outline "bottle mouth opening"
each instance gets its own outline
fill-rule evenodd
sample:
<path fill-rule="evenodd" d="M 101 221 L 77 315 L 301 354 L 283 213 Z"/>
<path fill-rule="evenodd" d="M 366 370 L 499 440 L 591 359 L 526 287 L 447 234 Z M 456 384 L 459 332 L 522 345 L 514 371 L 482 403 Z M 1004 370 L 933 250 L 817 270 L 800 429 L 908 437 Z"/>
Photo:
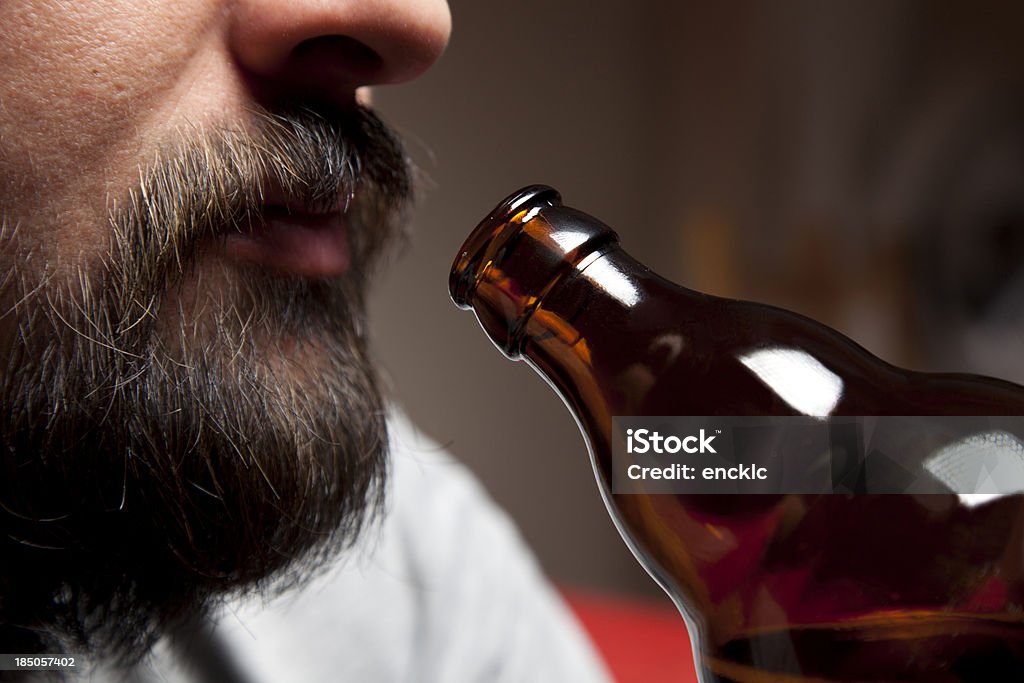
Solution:
<path fill-rule="evenodd" d="M 510 225 L 517 214 L 536 207 L 561 205 L 562 199 L 557 190 L 545 185 L 530 185 L 506 197 L 484 220 L 479 223 L 462 245 L 452 265 L 449 280 L 449 294 L 456 305 L 463 309 L 471 308 L 469 300 L 483 267 L 518 228 L 517 224 Z"/>

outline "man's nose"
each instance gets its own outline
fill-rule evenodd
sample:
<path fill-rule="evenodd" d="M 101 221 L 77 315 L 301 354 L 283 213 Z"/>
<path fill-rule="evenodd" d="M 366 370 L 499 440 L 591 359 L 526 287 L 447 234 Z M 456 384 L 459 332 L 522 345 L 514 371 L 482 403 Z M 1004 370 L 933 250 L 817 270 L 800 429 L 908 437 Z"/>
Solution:
<path fill-rule="evenodd" d="M 238 0 L 231 5 L 229 44 L 234 57 L 261 99 L 273 102 L 297 98 L 350 101 L 357 87 L 401 82 L 414 78 L 429 68 L 441 56 L 450 35 L 451 20 L 446 0 Z"/>

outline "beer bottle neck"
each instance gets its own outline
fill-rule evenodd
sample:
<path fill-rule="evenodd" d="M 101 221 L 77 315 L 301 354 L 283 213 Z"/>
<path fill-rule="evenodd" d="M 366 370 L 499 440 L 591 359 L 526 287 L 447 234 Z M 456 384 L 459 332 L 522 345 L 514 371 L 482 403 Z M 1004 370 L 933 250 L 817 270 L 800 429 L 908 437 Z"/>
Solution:
<path fill-rule="evenodd" d="M 587 214 L 562 206 L 558 194 L 548 188 L 530 188 L 508 199 L 476 228 L 455 261 L 450 282 L 451 297 L 463 308 L 472 309 L 488 336 L 509 359 L 524 358 L 549 380 L 576 413 L 605 423 L 613 412 L 607 402 L 620 384 L 638 385 L 630 378 L 629 367 L 644 362 L 643 353 L 650 347 L 660 359 L 657 342 L 667 306 L 677 313 L 680 305 L 696 305 L 699 294 L 677 287 L 659 277 L 619 248 L 617 235 L 607 226 Z"/>
<path fill-rule="evenodd" d="M 520 337 L 521 354 L 558 392 L 567 403 L 599 451 L 606 452 L 601 441 L 610 433 L 610 421 L 613 414 L 621 414 L 622 405 L 615 405 L 637 385 L 627 369 L 641 360 L 633 343 L 645 348 L 652 321 L 641 309 L 660 285 L 660 279 L 627 254 L 614 242 L 589 254 L 538 302 L 522 326 Z"/>
<path fill-rule="evenodd" d="M 556 307 L 560 312 L 568 314 L 569 301 L 584 295 L 576 286 L 580 275 L 602 261 L 602 256 L 616 249 L 618 238 L 610 228 L 592 217 L 562 205 L 559 194 L 550 188 L 535 185 L 509 197 L 476 228 L 464 245 L 453 267 L 449 284 L 452 298 L 460 307 L 473 309 L 487 334 L 508 358 L 517 359 L 521 356 L 528 331 L 536 328 L 537 321 L 531 322 L 539 310 L 550 311 L 549 302 L 566 301 Z"/>

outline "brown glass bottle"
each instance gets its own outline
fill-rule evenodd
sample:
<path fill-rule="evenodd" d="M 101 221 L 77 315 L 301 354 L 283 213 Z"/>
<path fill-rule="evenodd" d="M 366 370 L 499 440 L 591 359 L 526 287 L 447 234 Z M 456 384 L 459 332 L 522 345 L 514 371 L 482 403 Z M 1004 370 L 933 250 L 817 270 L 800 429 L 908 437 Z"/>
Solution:
<path fill-rule="evenodd" d="M 555 189 L 533 185 L 507 198 L 472 232 L 453 265 L 449 291 L 459 307 L 473 310 L 487 334 L 508 358 L 525 360 L 557 390 L 575 416 L 587 442 L 603 499 L 629 547 L 680 608 L 689 626 L 701 681 L 769 682 L 820 681 L 1024 681 L 1024 495 L 1000 495 L 982 505 L 967 506 L 954 494 L 703 495 L 612 492 L 612 417 L 625 415 L 776 416 L 824 413 L 831 416 L 1024 415 L 1024 388 L 1000 380 L 959 374 L 925 374 L 903 370 L 883 362 L 841 334 L 800 315 L 764 305 L 717 298 L 682 288 L 656 275 L 621 249 L 615 232 L 594 218 L 564 205 Z M 829 401 L 799 396 L 800 386 L 781 387 L 746 361 L 752 353 L 802 359 L 804 372 L 821 372 L 839 380 Z"/>

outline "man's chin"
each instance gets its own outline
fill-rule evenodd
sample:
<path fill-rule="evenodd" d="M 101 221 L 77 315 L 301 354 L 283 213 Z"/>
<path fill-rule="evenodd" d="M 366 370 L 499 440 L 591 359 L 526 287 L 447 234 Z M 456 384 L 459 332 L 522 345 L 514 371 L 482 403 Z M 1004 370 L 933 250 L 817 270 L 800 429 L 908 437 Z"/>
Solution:
<path fill-rule="evenodd" d="M 13 600 L 0 608 L 2 621 L 53 634 L 63 644 L 130 660 L 141 655 L 154 637 L 177 621 L 236 591 L 271 590 L 305 580 L 353 540 L 381 498 L 387 440 L 382 401 L 365 347 L 360 291 L 344 282 L 273 276 L 216 262 L 202 266 L 154 303 L 116 349 L 87 336 L 65 333 L 47 350 L 19 349 L 27 364 L 21 382 L 4 385 L 4 400 L 11 409 L 5 429 L 8 467 L 18 469 L 19 487 L 3 486 L 6 553 L 13 574 L 0 580 L 33 587 L 19 608 Z M 57 374 L 44 358 L 58 352 L 75 363 Z"/>
<path fill-rule="evenodd" d="M 365 347 L 361 290 L 344 278 L 306 278 L 217 261 L 206 268 L 196 268 L 191 285 L 184 283 L 162 307 L 178 324 L 164 322 L 153 347 L 145 381 L 148 410 L 126 405 L 126 416 L 146 415 L 125 438 L 148 452 L 148 460 L 168 466 L 150 465 L 145 473 L 157 497 L 140 502 L 140 509 L 163 509 L 166 543 L 197 581 L 223 591 L 304 573 L 352 540 L 378 499 L 387 440 L 383 406 L 374 371 Z M 163 443 L 150 450 L 158 433 Z"/>

